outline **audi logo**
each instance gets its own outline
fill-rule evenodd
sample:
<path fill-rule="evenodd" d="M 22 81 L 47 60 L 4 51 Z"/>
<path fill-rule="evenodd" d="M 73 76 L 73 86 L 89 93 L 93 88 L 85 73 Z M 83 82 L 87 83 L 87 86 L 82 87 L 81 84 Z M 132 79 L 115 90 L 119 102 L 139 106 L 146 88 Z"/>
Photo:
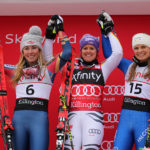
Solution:
<path fill-rule="evenodd" d="M 88 130 L 89 134 L 101 134 L 101 130 L 99 129 L 90 129 Z"/>
<path fill-rule="evenodd" d="M 105 85 L 104 89 L 103 94 L 108 95 L 123 95 L 125 90 L 125 89 L 124 85 Z"/>
<path fill-rule="evenodd" d="M 72 88 L 72 96 L 75 96 L 73 97 L 78 96 L 96 96 L 97 97 L 101 95 L 101 91 L 100 86 L 96 85 L 73 85 Z"/>
<path fill-rule="evenodd" d="M 120 113 L 105 113 L 103 114 L 104 118 L 104 123 L 118 123 L 120 115 Z"/>
<path fill-rule="evenodd" d="M 72 96 L 95 96 L 97 97 L 101 95 L 101 90 L 100 86 L 96 85 L 73 85 L 72 88 Z M 123 95 L 125 90 L 125 89 L 124 85 L 105 85 L 103 93 L 105 95 Z"/>
<path fill-rule="evenodd" d="M 102 150 L 113 150 L 113 141 L 109 141 L 105 140 L 107 141 L 103 141 L 101 145 Z"/>

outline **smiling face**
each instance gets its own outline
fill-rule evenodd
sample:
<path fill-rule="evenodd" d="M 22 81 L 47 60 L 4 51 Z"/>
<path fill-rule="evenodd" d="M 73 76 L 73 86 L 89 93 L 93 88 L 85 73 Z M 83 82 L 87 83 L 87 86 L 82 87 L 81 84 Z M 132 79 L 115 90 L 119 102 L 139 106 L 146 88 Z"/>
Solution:
<path fill-rule="evenodd" d="M 38 47 L 36 46 L 25 46 L 23 49 L 23 54 L 25 58 L 28 62 L 30 66 L 35 65 L 37 63 L 40 53 L 40 51 Z"/>
<path fill-rule="evenodd" d="M 82 57 L 84 61 L 89 62 L 91 62 L 96 59 L 97 55 L 97 51 L 95 47 L 92 45 L 85 45 L 81 50 L 81 57 Z"/>
<path fill-rule="evenodd" d="M 139 45 L 135 45 L 133 51 L 134 49 L 134 53 L 136 57 L 136 58 L 140 60 L 140 62 L 144 62 L 147 61 L 150 56 L 150 47 L 147 46 L 143 44 L 137 44 Z"/>

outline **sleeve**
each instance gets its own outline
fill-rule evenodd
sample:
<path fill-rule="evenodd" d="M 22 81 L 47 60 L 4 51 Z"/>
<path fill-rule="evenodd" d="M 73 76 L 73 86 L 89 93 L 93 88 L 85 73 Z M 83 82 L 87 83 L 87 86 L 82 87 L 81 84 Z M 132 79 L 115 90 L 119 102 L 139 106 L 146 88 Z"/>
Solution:
<path fill-rule="evenodd" d="M 61 36 L 60 40 L 61 38 L 61 43 L 63 51 L 55 58 L 50 62 L 48 63 L 47 68 L 50 74 L 51 78 L 54 78 L 55 74 L 59 71 L 61 70 L 61 69 L 66 63 L 70 58 L 72 54 L 72 50 L 71 45 L 69 39 L 65 33 L 63 31 Z"/>
<path fill-rule="evenodd" d="M 43 48 L 43 54 L 44 58 L 48 63 L 53 57 L 53 40 L 49 39 L 45 39 L 44 45 Z"/>
<path fill-rule="evenodd" d="M 104 57 L 107 58 L 112 54 L 112 50 L 109 38 L 104 35 L 102 35 L 102 46 Z M 124 74 L 125 75 L 128 69 L 128 68 L 132 62 L 132 61 L 125 58 L 122 58 L 118 66 L 118 67 Z"/>
<path fill-rule="evenodd" d="M 111 31 L 108 35 L 108 39 L 109 38 L 112 51 L 112 54 L 106 59 L 102 65 L 102 70 L 104 78 L 105 83 L 107 79 L 110 74 L 119 64 L 121 60 L 123 55 L 122 48 L 122 47 L 118 39 L 115 34 L 114 35 Z"/>
<path fill-rule="evenodd" d="M 16 70 L 16 66 L 15 65 L 5 64 L 4 65 L 4 71 L 7 76 L 11 78 L 15 77 L 14 76 L 15 70 Z"/>

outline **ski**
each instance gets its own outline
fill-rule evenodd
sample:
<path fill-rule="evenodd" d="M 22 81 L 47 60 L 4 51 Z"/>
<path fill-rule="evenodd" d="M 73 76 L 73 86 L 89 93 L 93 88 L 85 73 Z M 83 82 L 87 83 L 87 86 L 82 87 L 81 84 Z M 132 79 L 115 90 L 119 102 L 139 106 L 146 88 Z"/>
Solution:
<path fill-rule="evenodd" d="M 140 148 L 139 150 L 150 150 L 150 127 L 149 125 L 146 138 L 146 142 L 144 148 Z"/>
<path fill-rule="evenodd" d="M 67 64 L 63 67 L 62 74 L 61 92 L 60 97 L 59 109 L 58 118 L 58 124 L 56 128 L 56 146 L 56 150 L 63 150 L 64 148 L 65 137 L 66 129 L 68 130 L 70 142 L 71 144 L 72 150 L 74 150 L 74 148 L 71 133 L 68 117 L 68 112 L 70 97 L 71 88 L 72 80 L 74 65 L 74 56 L 72 53 L 72 60 L 67 62 Z"/>
<path fill-rule="evenodd" d="M 7 150 L 13 150 L 12 136 L 13 128 L 12 123 L 9 116 L 8 106 L 7 101 L 7 95 L 5 79 L 4 67 L 3 54 L 3 50 L 1 46 L 0 49 L 0 118 L 1 130 L 0 132 L 2 136 L 4 145 L 4 149 Z"/>

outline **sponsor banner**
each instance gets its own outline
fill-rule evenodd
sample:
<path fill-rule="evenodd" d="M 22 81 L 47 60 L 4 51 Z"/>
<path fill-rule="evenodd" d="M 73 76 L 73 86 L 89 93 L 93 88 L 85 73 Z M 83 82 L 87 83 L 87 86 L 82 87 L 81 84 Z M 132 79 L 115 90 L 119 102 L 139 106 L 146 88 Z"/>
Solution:
<path fill-rule="evenodd" d="M 33 25 L 37 25 L 41 27 L 42 31 L 42 36 L 44 37 L 46 27 L 50 16 L 1 16 L 0 19 L 1 20 L 0 27 L 0 46 L 2 46 L 4 51 L 4 63 L 14 65 L 18 62 L 20 54 L 20 43 L 23 33 L 28 32 L 29 27 Z M 111 150 L 115 133 L 119 119 L 119 117 L 123 99 L 124 87 L 124 75 L 119 69 L 115 69 L 109 77 L 103 92 L 104 96 L 103 97 L 104 119 L 105 125 L 105 132 L 103 141 L 101 146 L 101 150 Z M 140 16 L 136 15 L 132 16 L 132 15 L 120 15 L 116 16 L 112 16 L 115 24 L 115 30 L 118 36 L 123 48 L 124 54 L 123 56 L 131 60 L 133 55 L 131 41 L 134 34 L 142 32 L 150 34 L 149 29 L 150 19 L 150 15 L 144 15 Z M 80 46 L 79 42 L 82 35 L 88 33 L 94 35 L 100 39 L 100 48 L 98 56 L 100 62 L 102 62 L 104 59 L 102 52 L 101 36 L 100 29 L 96 22 L 98 16 L 94 16 L 62 16 L 64 19 L 64 28 L 71 42 L 72 47 L 75 49 L 77 58 L 80 56 Z M 57 124 L 59 92 L 60 82 L 61 77 L 59 73 L 55 79 L 54 85 L 50 96 L 49 111 L 49 127 L 50 141 L 49 150 L 55 149 L 56 139 L 55 133 L 55 129 Z M 10 82 L 8 78 L 6 78 L 8 82 L 7 81 L 8 95 L 8 101 L 10 112 L 12 117 L 14 111 L 15 101 L 15 91 L 12 87 Z M 73 87 L 77 92 L 73 94 L 81 95 L 80 94 L 88 95 L 92 95 L 98 97 L 101 92 L 98 86 L 93 86 L 87 92 L 87 87 L 83 88 Z M 79 78 L 83 78 L 87 81 L 90 76 L 98 83 L 100 77 L 94 71 L 93 74 L 87 74 L 84 76 L 82 76 L 78 73 L 74 78 L 75 81 Z M 54 41 L 53 52 L 54 56 L 60 52 L 61 52 L 62 48 L 58 37 Z M 99 134 L 99 130 L 90 129 L 89 134 Z M 1 139 L 0 140 L 0 150 L 5 150 L 2 146 Z"/>

